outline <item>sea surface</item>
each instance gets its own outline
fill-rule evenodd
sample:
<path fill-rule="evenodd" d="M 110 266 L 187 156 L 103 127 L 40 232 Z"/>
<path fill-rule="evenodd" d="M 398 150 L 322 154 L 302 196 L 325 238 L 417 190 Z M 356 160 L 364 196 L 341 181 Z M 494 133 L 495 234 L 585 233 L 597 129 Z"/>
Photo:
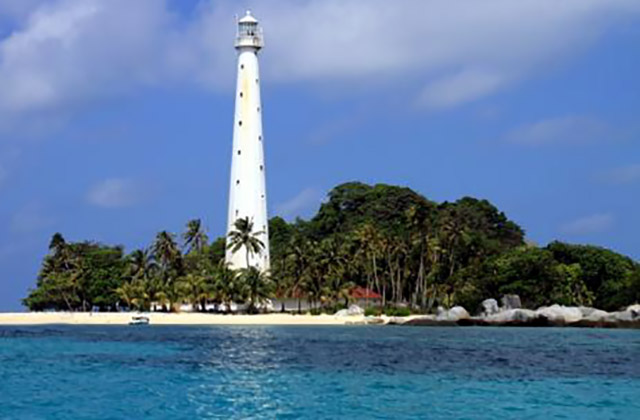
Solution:
<path fill-rule="evenodd" d="M 433 419 L 640 419 L 640 330 L 384 327 L 167 327 L 163 326 L 111 327 L 48 326 L 44 327 L 0 327 L 0 419 L 198 419 L 219 418 L 294 419 L 367 419 L 372 418 Z"/>

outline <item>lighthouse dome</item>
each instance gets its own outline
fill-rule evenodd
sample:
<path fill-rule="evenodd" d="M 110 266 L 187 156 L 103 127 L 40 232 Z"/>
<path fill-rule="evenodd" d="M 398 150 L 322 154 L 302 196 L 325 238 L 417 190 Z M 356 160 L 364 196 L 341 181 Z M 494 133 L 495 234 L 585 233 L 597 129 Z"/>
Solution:
<path fill-rule="evenodd" d="M 252 23 L 257 24 L 258 22 L 253 16 L 251 13 L 251 11 L 247 10 L 245 16 L 241 18 L 238 22 L 239 23 Z"/>

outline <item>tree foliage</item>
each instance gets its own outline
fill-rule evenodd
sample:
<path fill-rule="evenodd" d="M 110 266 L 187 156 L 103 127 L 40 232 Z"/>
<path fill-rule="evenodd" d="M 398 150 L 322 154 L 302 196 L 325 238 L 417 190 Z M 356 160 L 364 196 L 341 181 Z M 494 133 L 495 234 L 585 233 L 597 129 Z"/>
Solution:
<path fill-rule="evenodd" d="M 353 287 L 360 286 L 381 294 L 384 307 L 405 307 L 420 311 L 431 311 L 436 306 L 462 305 L 473 312 L 483 299 L 514 293 L 520 295 L 524 306 L 534 307 L 556 303 L 568 305 L 591 305 L 609 310 L 640 301 L 640 265 L 631 259 L 603 248 L 554 242 L 542 248 L 525 244 L 524 230 L 488 201 L 467 197 L 454 202 L 434 203 L 408 188 L 380 184 L 372 186 L 352 181 L 335 187 L 312 219 L 289 222 L 277 216 L 269 221 L 271 272 L 261 272 L 250 265 L 250 257 L 261 253 L 264 246 L 250 219 L 238 219 L 230 235 L 210 242 L 199 219 L 189 221 L 181 236 L 161 231 L 149 247 L 125 255 L 122 248 L 88 242 L 68 243 L 59 232 L 52 237 L 48 254 L 43 261 L 36 286 L 23 301 L 30 310 L 114 310 L 118 308 L 149 310 L 153 305 L 167 311 L 176 309 L 179 304 L 190 303 L 196 310 L 206 310 L 208 302 L 219 303 L 226 311 L 233 302 L 246 302 L 249 309 L 255 311 L 270 297 L 288 297 L 307 301 L 316 309 L 350 304 Z M 245 252 L 248 268 L 238 272 L 224 263 L 226 249 Z"/>

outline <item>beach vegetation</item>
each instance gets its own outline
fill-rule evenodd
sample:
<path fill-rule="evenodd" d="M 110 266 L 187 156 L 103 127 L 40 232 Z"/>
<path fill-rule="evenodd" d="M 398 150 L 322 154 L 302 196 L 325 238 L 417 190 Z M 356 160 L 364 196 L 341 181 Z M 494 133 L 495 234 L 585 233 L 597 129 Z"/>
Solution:
<path fill-rule="evenodd" d="M 487 200 L 465 197 L 454 202 L 435 203 L 406 187 L 349 182 L 333 188 L 312 219 L 287 221 L 277 216 L 269 221 L 270 271 L 262 272 L 250 264 L 253 255 L 261 255 L 265 246 L 249 217 L 238 219 L 228 237 L 221 236 L 211 242 L 200 220 L 190 220 L 181 235 L 160 231 L 148 247 L 125 254 L 123 247 L 87 242 L 67 242 L 61 233 L 53 234 L 34 287 L 23 301 L 30 310 L 153 310 L 176 311 L 186 303 L 199 311 L 218 310 L 230 312 L 233 303 L 243 303 L 248 312 L 264 310 L 266 300 L 272 298 L 297 300 L 299 313 L 309 308 L 312 313 L 332 313 L 355 302 L 365 307 L 365 313 L 401 316 L 413 312 L 430 313 L 440 306 L 448 308 L 459 304 L 473 312 L 484 299 L 517 293 L 526 308 L 554 304 L 593 306 L 606 310 L 615 310 L 640 300 L 640 265 L 631 258 L 601 247 L 554 242 L 541 247 L 527 241 L 523 229 Z M 224 261 L 226 251 L 236 252 L 245 250 L 248 269 L 234 271 Z M 366 291 L 363 296 L 353 296 L 355 288 Z"/>

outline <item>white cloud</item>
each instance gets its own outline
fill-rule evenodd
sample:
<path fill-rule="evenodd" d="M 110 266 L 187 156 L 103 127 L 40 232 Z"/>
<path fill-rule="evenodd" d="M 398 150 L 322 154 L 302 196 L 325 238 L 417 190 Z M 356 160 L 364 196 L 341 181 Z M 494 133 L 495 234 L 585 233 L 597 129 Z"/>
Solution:
<path fill-rule="evenodd" d="M 509 83 L 509 76 L 495 72 L 488 71 L 472 70 L 469 69 L 433 82 L 429 84 L 423 91 L 420 98 L 421 103 L 431 108 L 447 108 L 475 100 L 487 94 L 494 92 Z"/>
<path fill-rule="evenodd" d="M 264 76 L 273 82 L 288 83 L 302 81 L 342 81 L 375 86 L 405 83 L 415 87 L 415 99 L 429 107 L 442 108 L 472 101 L 505 88 L 576 54 L 610 27 L 640 15 L 640 3 L 636 0 L 489 0 L 460 3 L 442 0 L 273 0 L 268 3 L 249 1 L 264 24 L 267 46 L 263 58 Z M 70 109 L 112 95 L 125 95 L 139 87 L 180 83 L 194 83 L 212 88 L 232 87 L 234 53 L 231 47 L 234 34 L 233 14 L 241 11 L 237 2 L 232 0 L 202 1 L 193 14 L 177 15 L 166 0 L 72 0 L 28 1 L 4 0 L 0 5 L 20 19 L 20 23 L 11 34 L 0 40 L 0 119 L 37 111 Z"/>
<path fill-rule="evenodd" d="M 311 210 L 312 207 L 319 204 L 322 200 L 323 194 L 312 188 L 306 188 L 299 193 L 294 197 L 276 206 L 276 213 L 286 218 L 296 217 L 301 216 L 301 213 Z"/>
<path fill-rule="evenodd" d="M 229 29 L 218 23 L 218 17 L 213 8 L 202 8 L 195 19 L 185 23 L 171 11 L 164 0 L 56 0 L 42 4 L 31 12 L 22 26 L 0 41 L 0 120 L 7 120 L 37 112 L 46 115 L 71 110 L 87 102 L 100 100 L 106 97 L 127 95 L 141 87 L 193 82 L 214 86 L 223 73 L 217 62 L 228 63 L 229 75 L 233 70 L 233 52 L 230 47 L 233 37 L 233 24 L 231 15 L 227 16 Z M 211 33 L 211 28 L 226 29 L 228 39 Z M 226 47 L 224 55 L 215 49 L 223 39 Z"/>
<path fill-rule="evenodd" d="M 161 2 L 144 0 L 133 2 L 118 0 L 61 0 L 42 5 L 31 13 L 23 28 L 14 32 L 0 43 L 0 87 L 3 92 L 0 108 L 6 111 L 21 112 L 75 104 L 83 100 L 125 91 L 128 86 L 142 85 L 152 82 L 164 66 L 157 55 L 162 54 L 164 41 L 160 32 L 169 16 Z"/>
<path fill-rule="evenodd" d="M 624 166 L 610 170 L 601 174 L 600 178 L 604 181 L 608 183 L 620 185 L 625 184 L 630 184 L 636 182 L 640 182 L 640 164 L 634 164 L 632 165 Z"/>
<path fill-rule="evenodd" d="M 640 3 L 634 0 L 568 0 L 560 2 L 553 0 L 489 0 L 460 3 L 446 0 L 320 0 L 304 2 L 290 0 L 269 2 L 269 8 L 257 9 L 264 21 L 268 50 L 265 54 L 266 70 L 271 77 L 287 81 L 326 78 L 372 81 L 378 85 L 390 77 L 397 81 L 409 80 L 422 95 L 423 102 L 431 106 L 447 106 L 481 97 L 574 55 L 612 25 L 633 14 L 640 13 Z M 427 97 L 433 91 L 435 98 Z"/>
<path fill-rule="evenodd" d="M 603 232 L 611 228 L 614 222 L 614 217 L 610 214 L 603 213 L 601 214 L 596 214 L 580 218 L 565 224 L 560 229 L 562 233 L 570 235 L 584 235 Z"/>
<path fill-rule="evenodd" d="M 129 179 L 121 178 L 111 178 L 100 182 L 91 187 L 87 195 L 87 201 L 91 204 L 99 207 L 110 208 L 120 208 L 133 206 L 141 202 L 145 197 L 145 192 L 143 188 L 135 182 Z"/>
<path fill-rule="evenodd" d="M 584 143 L 594 141 L 610 133 L 610 130 L 606 123 L 594 118 L 582 116 L 569 116 L 567 117 L 553 118 L 542 120 L 532 124 L 526 125 L 514 130 L 507 135 L 507 140 L 514 143 L 529 145 L 538 145 L 564 143 Z"/>

